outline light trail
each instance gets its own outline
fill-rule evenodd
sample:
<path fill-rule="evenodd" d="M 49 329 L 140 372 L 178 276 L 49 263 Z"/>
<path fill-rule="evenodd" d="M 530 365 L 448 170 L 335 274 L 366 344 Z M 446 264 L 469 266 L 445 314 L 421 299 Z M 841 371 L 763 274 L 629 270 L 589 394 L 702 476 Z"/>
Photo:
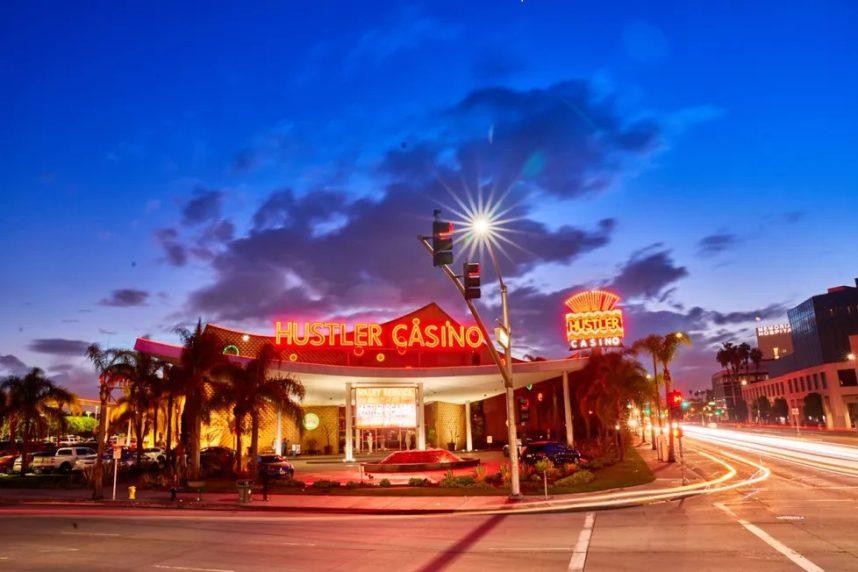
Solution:
<path fill-rule="evenodd" d="M 694 439 L 772 458 L 792 464 L 843 476 L 858 477 L 858 448 L 854 447 L 830 444 L 779 436 L 763 435 L 726 429 L 710 428 L 693 425 L 683 425 L 682 428 L 685 435 Z"/>

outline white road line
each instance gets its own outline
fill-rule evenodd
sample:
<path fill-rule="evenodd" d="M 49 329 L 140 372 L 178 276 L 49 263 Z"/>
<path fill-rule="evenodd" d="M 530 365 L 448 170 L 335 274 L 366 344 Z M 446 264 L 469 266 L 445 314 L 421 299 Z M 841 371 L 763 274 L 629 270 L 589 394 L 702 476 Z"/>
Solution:
<path fill-rule="evenodd" d="M 747 530 L 787 557 L 799 567 L 808 572 L 824 572 L 824 569 L 820 567 L 799 553 L 780 542 L 758 527 L 741 518 L 729 508 L 722 503 L 714 503 L 714 506 L 727 514 L 737 520 L 737 522 Z"/>
<path fill-rule="evenodd" d="M 114 533 L 108 533 L 86 532 L 79 532 L 65 531 L 60 533 L 62 535 L 87 536 L 110 537 L 117 537 L 121 535 Z"/>
<path fill-rule="evenodd" d="M 232 570 L 220 569 L 200 568 L 194 567 L 172 566 L 155 564 L 154 567 L 159 569 L 182 570 L 186 571 L 209 572 L 235 572 Z"/>
<path fill-rule="evenodd" d="M 576 544 L 573 551 L 573 555 L 569 563 L 567 570 L 571 572 L 575 571 L 578 572 L 583 571 L 585 565 L 593 528 L 595 519 L 595 512 L 588 512 L 586 515 L 583 528 L 580 533 Z"/>

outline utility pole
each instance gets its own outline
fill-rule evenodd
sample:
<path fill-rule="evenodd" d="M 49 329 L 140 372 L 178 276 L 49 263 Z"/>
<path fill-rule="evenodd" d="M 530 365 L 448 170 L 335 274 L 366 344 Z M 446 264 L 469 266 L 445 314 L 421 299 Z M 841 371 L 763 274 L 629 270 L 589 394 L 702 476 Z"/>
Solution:
<path fill-rule="evenodd" d="M 500 356 L 478 311 L 471 299 L 466 296 L 466 289 L 461 279 L 451 270 L 447 264 L 438 264 L 465 299 L 466 304 L 473 317 L 483 334 L 488 349 L 492 358 L 499 370 L 503 379 L 506 391 L 506 399 L 509 451 L 511 468 L 510 475 L 510 498 L 521 499 L 519 469 L 519 456 L 515 416 L 510 334 L 509 311 L 507 297 L 507 288 L 502 278 L 490 241 L 486 240 L 500 286 L 501 294 L 503 326 L 506 336 L 506 344 L 504 344 L 504 359 Z M 418 240 L 426 249 L 430 256 L 436 257 L 436 252 L 430 239 L 418 234 Z"/>

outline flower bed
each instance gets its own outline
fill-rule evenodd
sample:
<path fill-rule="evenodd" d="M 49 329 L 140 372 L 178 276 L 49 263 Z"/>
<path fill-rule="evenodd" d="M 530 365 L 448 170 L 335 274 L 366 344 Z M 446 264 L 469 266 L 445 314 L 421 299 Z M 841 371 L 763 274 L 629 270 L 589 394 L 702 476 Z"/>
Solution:
<path fill-rule="evenodd" d="M 444 449 L 430 449 L 424 450 L 399 451 L 392 453 L 379 463 L 364 463 L 364 469 L 369 472 L 404 472 L 438 470 L 466 467 L 479 465 L 479 460 L 474 458 L 467 458 L 463 459 Z"/>

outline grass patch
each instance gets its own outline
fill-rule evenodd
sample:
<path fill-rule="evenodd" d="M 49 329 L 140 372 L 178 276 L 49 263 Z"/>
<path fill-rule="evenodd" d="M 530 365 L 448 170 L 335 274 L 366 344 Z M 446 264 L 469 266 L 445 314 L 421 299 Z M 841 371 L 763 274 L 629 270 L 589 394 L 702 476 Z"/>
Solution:
<path fill-rule="evenodd" d="M 649 468 L 647 464 L 633 447 L 628 447 L 624 460 L 613 465 L 596 471 L 593 481 L 571 487 L 549 487 L 549 494 L 565 494 L 600 491 L 623 487 L 635 486 L 649 483 L 654 480 L 655 476 Z"/>

